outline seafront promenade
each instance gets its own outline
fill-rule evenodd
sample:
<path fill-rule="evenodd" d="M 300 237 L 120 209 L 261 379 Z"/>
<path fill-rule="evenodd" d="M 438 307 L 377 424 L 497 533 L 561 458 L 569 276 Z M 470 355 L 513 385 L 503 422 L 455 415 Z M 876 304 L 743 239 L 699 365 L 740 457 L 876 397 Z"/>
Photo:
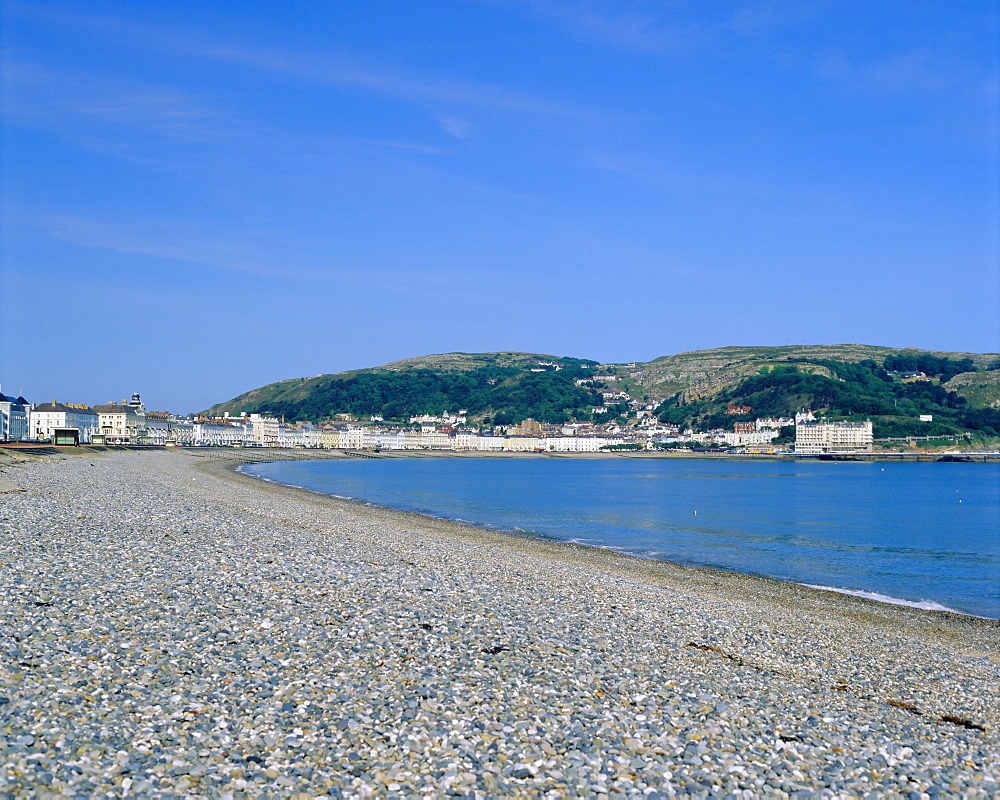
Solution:
<path fill-rule="evenodd" d="M 531 540 L 343 501 L 235 474 L 230 461 L 176 452 L 80 452 L 0 457 L 0 796 L 383 796 L 544 797 L 690 794 L 705 797 L 995 797 L 1000 791 L 1000 623 L 879 603 L 762 579 L 643 560 L 578 546 Z"/>

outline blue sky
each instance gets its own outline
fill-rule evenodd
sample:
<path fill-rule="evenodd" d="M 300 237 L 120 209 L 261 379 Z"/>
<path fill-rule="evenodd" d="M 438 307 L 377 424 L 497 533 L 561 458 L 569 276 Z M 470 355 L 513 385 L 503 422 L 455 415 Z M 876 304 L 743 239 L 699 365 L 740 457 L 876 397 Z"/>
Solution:
<path fill-rule="evenodd" d="M 973 352 L 1000 351 L 1000 279 L 998 275 L 998 11 L 994 2 L 571 2 L 540 0 L 389 2 L 14 2 L 4 3 L 3 269 L 0 314 L 1 390 L 41 401 L 105 402 L 139 390 L 151 408 L 190 412 L 275 380 L 373 365 L 430 352 L 520 350 L 621 362 L 723 345 L 855 342 Z"/>

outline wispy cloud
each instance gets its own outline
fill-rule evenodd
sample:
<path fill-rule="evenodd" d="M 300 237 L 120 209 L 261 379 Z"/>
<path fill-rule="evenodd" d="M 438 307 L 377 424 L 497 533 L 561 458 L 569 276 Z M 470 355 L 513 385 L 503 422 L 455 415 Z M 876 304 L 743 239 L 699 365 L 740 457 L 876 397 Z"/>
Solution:
<path fill-rule="evenodd" d="M 384 68 L 379 69 L 356 63 L 344 54 L 293 52 L 234 46 L 213 46 L 203 47 L 182 45 L 193 54 L 203 58 L 240 64 L 270 73 L 275 73 L 315 83 L 370 92 L 410 103 L 459 106 L 492 112 L 581 119 L 600 119 L 602 115 L 587 109 L 517 91 L 500 84 L 476 82 L 434 75 L 419 75 L 415 73 Z"/>
<path fill-rule="evenodd" d="M 166 137 L 186 139 L 200 139 L 204 136 L 205 122 L 217 116 L 200 98 L 174 90 L 144 86 L 136 82 L 110 81 L 92 74 L 53 68 L 23 60 L 9 59 L 5 64 L 5 84 L 8 112 L 23 116 L 44 117 L 49 113 L 70 112 L 78 116 L 154 129 Z"/>
<path fill-rule="evenodd" d="M 555 22 L 575 37 L 636 54 L 668 56 L 685 56 L 714 47 L 727 38 L 751 38 L 766 37 L 816 14 L 823 0 L 806 3 L 801 0 L 755 0 L 713 6 L 697 1 L 652 2 L 640 0 L 626 4 L 599 0 L 499 0 L 505 4 L 527 9 L 537 17 Z"/>
<path fill-rule="evenodd" d="M 412 142 L 377 140 L 374 139 L 370 140 L 364 140 L 362 144 L 370 145 L 375 147 L 425 155 L 438 155 L 442 156 L 449 155 L 454 151 L 448 148 L 428 145 Z"/>
<path fill-rule="evenodd" d="M 185 31 L 155 28 L 117 17 L 47 8 L 35 8 L 30 4 L 14 3 L 8 13 L 42 17 L 47 23 L 84 29 L 91 35 L 112 39 L 118 44 L 170 54 L 241 65 L 264 72 L 312 83 L 377 94 L 408 103 L 431 104 L 439 114 L 442 105 L 464 107 L 492 112 L 581 119 L 603 117 L 600 113 L 574 105 L 520 91 L 501 84 L 466 80 L 448 75 L 430 74 L 368 63 L 362 56 L 342 51 L 296 51 L 264 47 L 256 42 L 224 42 L 198 31 Z"/>
<path fill-rule="evenodd" d="M 458 139 L 468 139 L 473 129 L 473 124 L 468 120 L 456 116 L 448 115 L 439 115 L 437 119 L 442 128 L 452 136 Z"/>
<path fill-rule="evenodd" d="M 683 22 L 674 7 L 636 3 L 630 4 L 626 10 L 593 0 L 574 2 L 566 0 L 516 0 L 517 4 L 528 9 L 538 17 L 556 22 L 576 37 L 633 52 L 644 54 L 664 54 L 686 51 L 703 41 L 706 31 L 699 25 Z"/>
<path fill-rule="evenodd" d="M 261 124 L 220 108 L 213 98 L 129 79 L 49 66 L 24 60 L 9 59 L 5 65 L 5 110 L 8 124 L 18 123 L 74 139 L 87 149 L 147 163 L 161 161 L 157 146 L 166 141 L 183 145 L 231 146 L 255 140 L 263 132 Z"/>
<path fill-rule="evenodd" d="M 593 151 L 586 156 L 586 162 L 591 168 L 623 176 L 674 197 L 727 198 L 738 204 L 743 204 L 750 200 L 758 203 L 780 201 L 803 201 L 820 197 L 822 193 L 820 189 L 800 184 L 784 185 L 751 180 L 745 174 L 733 175 L 718 174 L 700 167 L 694 168 L 689 164 L 675 163 L 654 156 L 646 158 L 632 153 L 606 151 Z"/>
<path fill-rule="evenodd" d="M 317 291 L 329 291 L 343 288 L 368 291 L 375 284 L 383 292 L 413 297 L 470 301 L 479 299 L 485 286 L 476 285 L 482 278 L 478 273 L 452 267 L 390 268 L 373 261 L 338 259 L 323 252 L 331 249 L 328 242 L 321 242 L 321 252 L 306 253 L 317 243 L 295 242 L 305 255 L 295 256 L 295 247 L 284 247 L 281 257 L 269 254 L 273 242 L 255 240 L 253 233 L 227 231 L 223 236 L 207 231 L 196 221 L 150 224 L 131 221 L 110 221 L 74 215 L 52 214 L 33 219 L 34 225 L 58 240 L 123 255 L 152 257 L 164 261 L 164 280 L 171 280 L 168 264 L 172 262 L 255 278 L 305 282 Z"/>
<path fill-rule="evenodd" d="M 139 255 L 261 277 L 296 278 L 307 277 L 307 272 L 287 265 L 268 262 L 253 246 L 238 243 L 243 237 L 231 235 L 217 238 L 205 234 L 195 221 L 154 224 L 102 220 L 67 214 L 42 215 L 33 222 L 54 238 L 86 247 L 106 250 L 125 255 Z"/>
<path fill-rule="evenodd" d="M 754 37 L 769 36 L 774 33 L 802 23 L 821 14 L 829 4 L 823 0 L 811 0 L 807 3 L 800 0 L 753 0 L 736 5 L 724 26 L 743 36 Z"/>
<path fill-rule="evenodd" d="M 852 59 L 848 54 L 840 50 L 827 52 L 817 59 L 817 71 L 821 76 L 865 93 L 877 92 L 881 93 L 934 92 L 951 89 L 958 85 L 967 83 L 972 76 L 968 74 L 968 68 L 956 63 L 939 52 L 925 47 L 903 52 L 898 52 L 873 60 Z"/>

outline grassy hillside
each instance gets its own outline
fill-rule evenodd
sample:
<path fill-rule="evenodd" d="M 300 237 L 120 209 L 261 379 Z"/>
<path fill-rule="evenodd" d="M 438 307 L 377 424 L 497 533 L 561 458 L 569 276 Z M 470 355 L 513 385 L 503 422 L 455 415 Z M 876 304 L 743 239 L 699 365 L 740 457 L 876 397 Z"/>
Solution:
<path fill-rule="evenodd" d="M 589 409 L 603 402 L 596 388 L 579 386 L 575 382 L 592 378 L 594 361 L 522 353 L 464 354 L 455 353 L 396 361 L 379 368 L 286 381 L 257 389 L 209 409 L 210 414 L 256 412 L 298 420 L 320 421 L 345 413 L 360 416 L 378 415 L 388 420 L 406 420 L 413 415 L 466 412 L 477 419 L 499 424 L 516 423 L 529 416 L 541 421 L 557 423 L 572 419 L 589 419 Z"/>
<path fill-rule="evenodd" d="M 968 372 L 957 375 L 952 378 L 945 384 L 945 388 L 967 399 L 971 406 L 982 408 L 1000 408 L 1000 367 L 988 371 Z"/>
<path fill-rule="evenodd" d="M 707 397 L 694 399 L 682 391 L 659 406 L 658 413 L 663 421 L 703 430 L 730 427 L 735 423 L 763 417 L 792 416 L 798 409 L 807 408 L 826 417 L 852 420 L 873 419 L 876 437 L 924 435 L 951 435 L 965 430 L 979 431 L 988 436 L 1000 434 L 1000 411 L 973 407 L 965 398 L 949 390 L 946 379 L 968 367 L 968 360 L 955 361 L 946 357 L 920 356 L 927 378 L 912 382 L 901 379 L 900 375 L 912 368 L 909 355 L 887 357 L 881 361 L 867 359 L 854 363 L 818 359 L 806 366 L 824 368 L 825 374 L 790 363 L 765 366 L 726 389 Z M 733 414 L 734 407 L 749 407 L 749 413 Z M 931 421 L 920 421 L 921 414 L 932 417 Z"/>
<path fill-rule="evenodd" d="M 634 398 L 659 402 L 665 419 L 703 426 L 724 422 L 731 426 L 733 417 L 721 418 L 727 404 L 753 406 L 753 416 L 787 414 L 803 406 L 845 416 L 868 414 L 880 416 L 882 430 L 898 430 L 918 413 L 934 413 L 948 429 L 979 423 L 967 413 L 978 407 L 986 408 L 1000 400 L 1000 370 L 985 371 L 999 360 L 997 354 L 954 353 L 850 344 L 771 347 L 727 347 L 660 357 L 646 363 L 603 365 L 582 359 L 518 352 L 437 354 L 401 360 L 373 368 L 288 380 L 255 389 L 208 410 L 210 414 L 258 412 L 299 420 L 321 421 L 343 413 L 400 420 L 418 414 L 466 411 L 475 421 L 517 422 L 526 417 L 552 422 L 592 419 L 590 409 L 602 404 L 600 389 L 611 388 L 627 392 Z M 886 373 L 886 369 L 898 371 L 920 368 L 934 378 L 929 382 L 905 385 Z M 599 419 L 606 420 L 627 409 L 615 408 Z M 611 379 L 595 383 L 595 376 L 612 375 Z"/>
<path fill-rule="evenodd" d="M 688 400 L 696 400 L 709 397 L 734 386 L 742 379 L 758 372 L 761 368 L 793 363 L 805 371 L 823 371 L 811 365 L 818 361 L 829 361 L 855 363 L 867 360 L 882 362 L 888 357 L 903 355 L 928 355 L 956 360 L 970 359 L 975 367 L 982 369 L 997 359 L 997 355 L 918 350 L 914 348 L 901 349 L 857 344 L 835 345 L 799 345 L 772 347 L 736 346 L 689 352 L 660 357 L 628 371 L 632 377 L 647 393 L 666 396 L 685 391 Z"/>

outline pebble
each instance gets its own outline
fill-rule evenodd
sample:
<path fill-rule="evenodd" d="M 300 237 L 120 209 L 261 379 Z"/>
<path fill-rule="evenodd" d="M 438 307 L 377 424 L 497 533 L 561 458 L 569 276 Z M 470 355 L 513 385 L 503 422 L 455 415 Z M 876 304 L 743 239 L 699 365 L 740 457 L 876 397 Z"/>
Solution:
<path fill-rule="evenodd" d="M 127 452 L 4 464 L 3 473 L 25 491 L 3 495 L 0 520 L 0 796 L 427 796 L 844 797 L 994 797 L 1000 794 L 1000 637 L 997 623 L 875 604 L 755 579 L 652 563 L 584 548 L 522 539 L 325 498 L 221 472 L 224 465 L 178 453 Z"/>

